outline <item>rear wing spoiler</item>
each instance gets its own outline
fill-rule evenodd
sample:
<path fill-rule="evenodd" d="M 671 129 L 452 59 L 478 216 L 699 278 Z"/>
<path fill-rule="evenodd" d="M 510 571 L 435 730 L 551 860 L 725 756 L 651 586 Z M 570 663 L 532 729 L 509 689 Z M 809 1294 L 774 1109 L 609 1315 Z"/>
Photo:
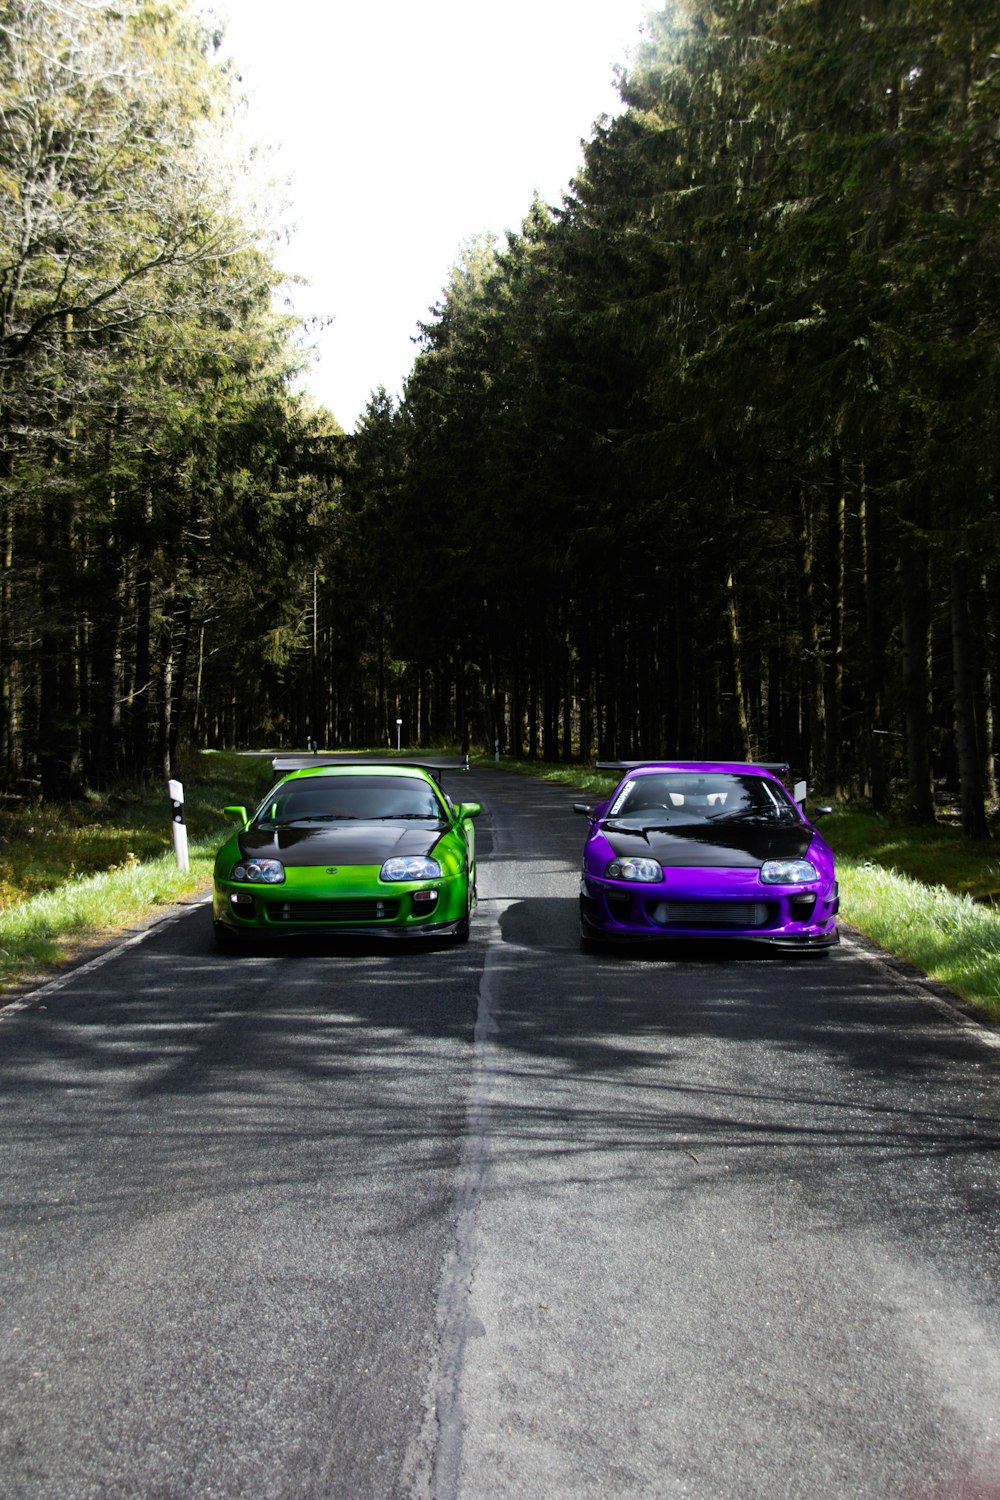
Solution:
<path fill-rule="evenodd" d="M 600 771 L 623 771 L 655 765 L 662 763 L 684 769 L 685 768 L 705 767 L 706 760 L 695 761 L 675 760 L 668 757 L 634 760 L 596 761 L 596 769 Z M 763 762 L 755 761 L 744 763 L 749 767 L 763 769 L 779 775 L 788 773 L 791 768 L 787 762 Z M 729 762 L 728 764 L 745 764 L 737 762 Z"/>
<path fill-rule="evenodd" d="M 469 770 L 469 757 L 402 757 L 389 754 L 337 752 L 277 755 L 272 758 L 272 768 L 275 773 L 284 773 L 297 770 L 325 768 L 335 766 L 374 766 L 415 768 L 428 772 L 440 785 L 441 775 L 444 771 Z"/>

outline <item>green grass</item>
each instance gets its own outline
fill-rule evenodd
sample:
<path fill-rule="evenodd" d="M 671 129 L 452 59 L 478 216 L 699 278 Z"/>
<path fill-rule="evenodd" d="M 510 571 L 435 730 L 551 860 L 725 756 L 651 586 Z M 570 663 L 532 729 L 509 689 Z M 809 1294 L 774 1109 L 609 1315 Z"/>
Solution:
<path fill-rule="evenodd" d="M 992 841 L 983 844 L 967 840 L 955 824 L 941 822 L 931 827 L 909 823 L 901 818 L 879 817 L 872 814 L 845 811 L 836 813 L 822 822 L 821 830 L 839 857 L 856 860 L 867 860 L 931 886 L 944 886 L 954 893 L 968 895 L 979 901 L 1000 903 L 1000 845 Z"/>
<path fill-rule="evenodd" d="M 191 757 L 177 775 L 184 785 L 190 871 L 179 871 L 174 857 L 170 808 L 164 789 L 129 788 L 64 807 L 31 804 L 0 807 L 0 995 L 108 937 L 208 886 L 215 852 L 232 826 L 222 817 L 221 808 L 232 803 L 252 804 L 265 792 L 271 773 L 268 761 L 208 752 Z"/>
<path fill-rule="evenodd" d="M 844 811 L 825 819 L 820 828 L 836 853 L 843 919 L 875 942 L 946 985 L 992 1020 L 1000 1022 L 1000 850 L 995 842 L 970 842 L 953 824 L 915 825 L 898 818 Z"/>
<path fill-rule="evenodd" d="M 908 960 L 924 973 L 948 986 L 991 1020 L 1000 1023 L 1000 912 L 991 904 L 983 904 L 942 884 L 930 885 L 875 862 L 848 858 L 838 859 L 842 918 L 883 948 Z"/>
<path fill-rule="evenodd" d="M 184 784 L 191 871 L 178 871 L 172 849 L 169 803 L 160 788 L 132 788 L 61 809 L 35 804 L 0 807 L 0 995 L 75 954 L 209 885 L 214 854 L 230 828 L 220 810 L 231 803 L 254 804 L 265 791 L 271 774 L 268 760 L 205 751 L 190 756 L 177 775 Z M 942 823 L 929 828 L 858 812 L 838 811 L 820 826 L 837 854 L 844 922 L 948 986 L 994 1021 L 1000 1021 L 1000 851 L 996 843 L 972 844 L 955 827 Z M 581 792 L 581 800 L 595 800 L 613 787 L 616 777 L 588 769 L 504 758 L 496 768 L 546 779 Z M 478 769 L 495 768 L 493 756 L 474 757 Z"/>

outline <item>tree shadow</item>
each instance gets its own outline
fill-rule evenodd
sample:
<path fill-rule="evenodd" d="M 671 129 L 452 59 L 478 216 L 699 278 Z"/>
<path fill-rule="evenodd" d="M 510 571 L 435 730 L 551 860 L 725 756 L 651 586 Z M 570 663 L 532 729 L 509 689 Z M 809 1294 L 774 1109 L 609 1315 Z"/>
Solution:
<path fill-rule="evenodd" d="M 616 1175 L 622 1153 L 656 1171 L 666 1158 L 723 1154 L 728 1172 L 782 1174 L 796 1158 L 805 1172 L 893 1171 L 900 1161 L 988 1160 L 1000 1144 L 994 1069 L 974 1041 L 896 985 L 880 968 L 841 950 L 823 963 L 727 945 L 699 944 L 592 955 L 580 950 L 575 899 L 555 896 L 510 903 L 499 916 L 499 943 L 486 913 L 474 923 L 471 942 L 444 947 L 351 940 L 292 943 L 217 954 L 203 908 L 153 935 L 124 959 L 86 973 L 4 1023 L 2 1086 L 15 1140 L 36 1163 L 50 1149 L 58 1167 L 70 1159 L 101 1188 L 85 1204 L 89 1213 L 160 1190 L 168 1176 L 172 1194 L 204 1196 L 208 1164 L 226 1193 L 234 1164 L 258 1188 L 314 1180 L 351 1193 L 376 1170 L 433 1176 L 454 1168 L 467 1125 L 469 1076 L 477 1066 L 488 1072 L 490 1148 L 602 1179 Z M 34 1212 L 42 1201 L 27 1178 L 7 1201 L 17 1217 Z M 137 1163 L 132 1175 L 93 1170 L 96 1153 Z M 970 1189 L 965 1200 L 984 1212 L 985 1198 Z M 787 1058 L 802 1069 L 789 1086 Z M 80 1213 L 78 1202 L 45 1212 Z"/>

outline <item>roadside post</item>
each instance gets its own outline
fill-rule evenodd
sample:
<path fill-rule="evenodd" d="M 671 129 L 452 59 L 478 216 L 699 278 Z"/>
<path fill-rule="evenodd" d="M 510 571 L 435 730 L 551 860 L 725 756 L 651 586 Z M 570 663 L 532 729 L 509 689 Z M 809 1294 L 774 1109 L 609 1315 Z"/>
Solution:
<path fill-rule="evenodd" d="M 397 737 L 397 754 L 401 749 L 401 729 L 403 721 L 400 717 L 396 717 Z"/>
<path fill-rule="evenodd" d="M 173 847 L 178 868 L 184 872 L 189 872 L 189 861 L 187 835 L 184 811 L 184 798 L 183 785 L 179 781 L 171 779 L 167 784 L 168 795 L 171 803 Z"/>

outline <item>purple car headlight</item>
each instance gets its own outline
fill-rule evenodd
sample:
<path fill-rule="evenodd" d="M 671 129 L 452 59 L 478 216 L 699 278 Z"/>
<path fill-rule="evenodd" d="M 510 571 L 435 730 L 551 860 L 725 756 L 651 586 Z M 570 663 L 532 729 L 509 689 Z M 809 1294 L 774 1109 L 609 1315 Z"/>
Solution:
<path fill-rule="evenodd" d="M 605 878 L 642 883 L 657 883 L 663 880 L 662 866 L 656 861 L 648 858 L 635 857 L 631 858 L 616 858 L 609 862 L 605 870 Z"/>
<path fill-rule="evenodd" d="M 792 885 L 811 883 L 819 878 L 817 869 L 811 861 L 799 858 L 792 859 L 777 859 L 765 861 L 760 870 L 760 878 L 763 883 Z"/>
<path fill-rule="evenodd" d="M 283 883 L 285 879 L 284 867 L 280 861 L 272 859 L 244 859 L 234 866 L 230 874 L 230 880 L 234 882 L 243 882 L 272 884 Z"/>

